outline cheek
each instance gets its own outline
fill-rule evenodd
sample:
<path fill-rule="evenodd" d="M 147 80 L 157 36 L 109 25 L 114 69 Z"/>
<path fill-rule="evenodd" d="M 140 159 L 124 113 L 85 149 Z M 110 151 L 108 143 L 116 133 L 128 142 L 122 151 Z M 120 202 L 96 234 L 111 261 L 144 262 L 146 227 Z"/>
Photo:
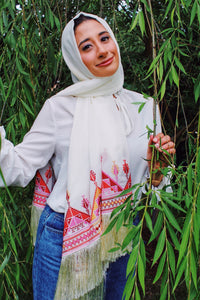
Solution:
<path fill-rule="evenodd" d="M 119 64 L 119 57 L 116 45 L 115 44 L 113 40 L 113 43 L 111 45 L 110 51 L 115 54 L 115 56 Z"/>
<path fill-rule="evenodd" d="M 81 53 L 81 58 L 86 67 L 90 70 L 91 67 L 93 63 L 93 57 L 91 53 L 87 53 L 85 54 L 84 52 L 82 55 Z"/>
<path fill-rule="evenodd" d="M 117 50 L 115 54 L 116 56 L 116 61 L 119 66 L 119 57 L 118 52 Z"/>

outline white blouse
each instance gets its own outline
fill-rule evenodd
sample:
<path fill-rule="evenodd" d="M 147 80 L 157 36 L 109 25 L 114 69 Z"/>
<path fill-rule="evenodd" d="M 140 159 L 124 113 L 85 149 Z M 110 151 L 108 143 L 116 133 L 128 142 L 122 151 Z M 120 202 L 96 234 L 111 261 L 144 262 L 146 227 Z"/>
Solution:
<path fill-rule="evenodd" d="M 69 96 L 67 99 L 63 97 L 54 97 L 47 100 L 42 108 L 29 132 L 25 136 L 21 144 L 15 146 L 5 138 L 5 131 L 3 127 L 0 127 L 1 138 L 0 165 L 2 171 L 7 185 L 26 186 L 33 178 L 37 170 L 43 167 L 51 160 L 55 175 L 56 181 L 55 185 L 47 201 L 50 207 L 57 212 L 64 212 L 66 203 L 67 178 L 68 158 L 70 139 L 76 102 L 77 97 Z M 148 172 L 148 167 L 146 159 L 147 147 L 148 145 L 147 126 L 153 130 L 153 99 L 146 100 L 141 94 L 123 89 L 119 96 L 121 100 L 115 99 L 117 106 L 121 112 L 121 116 L 127 133 L 127 139 L 130 156 L 130 168 L 132 179 L 132 184 L 139 183 L 146 181 L 146 175 Z M 161 132 L 160 118 L 158 108 L 157 111 L 157 132 Z M 141 112 L 138 112 L 139 105 L 132 104 L 135 102 L 146 102 Z M 4 186 L 2 179 L 0 177 L 0 187 Z M 166 184 L 163 179 L 162 185 Z"/>

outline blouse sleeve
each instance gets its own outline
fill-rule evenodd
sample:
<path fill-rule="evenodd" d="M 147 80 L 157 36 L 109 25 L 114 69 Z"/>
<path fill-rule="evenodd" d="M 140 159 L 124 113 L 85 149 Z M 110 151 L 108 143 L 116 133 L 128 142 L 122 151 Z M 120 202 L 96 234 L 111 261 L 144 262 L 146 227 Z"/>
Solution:
<path fill-rule="evenodd" d="M 25 136 L 22 142 L 16 146 L 5 138 L 5 131 L 3 127 L 0 127 L 1 142 L 0 159 L 0 167 L 7 185 L 23 186 L 22 187 L 26 186 L 35 175 L 36 170 L 44 166 L 51 158 L 54 152 L 55 146 L 55 123 L 53 118 L 53 114 L 51 108 L 51 104 L 49 100 L 47 100 L 44 105 L 42 109 L 38 115 L 31 129 Z M 5 186 L 2 179 L 0 176 L 0 186 Z"/>

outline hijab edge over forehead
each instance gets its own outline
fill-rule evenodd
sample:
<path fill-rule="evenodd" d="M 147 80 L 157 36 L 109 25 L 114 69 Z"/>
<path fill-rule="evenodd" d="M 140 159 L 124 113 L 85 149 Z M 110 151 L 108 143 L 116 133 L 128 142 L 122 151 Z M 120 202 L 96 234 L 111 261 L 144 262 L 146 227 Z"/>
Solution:
<path fill-rule="evenodd" d="M 100 96 L 115 93 L 120 90 L 123 86 L 124 78 L 123 69 L 121 64 L 120 53 L 118 45 L 113 33 L 110 27 L 105 20 L 97 16 L 87 13 L 81 12 L 74 17 L 71 21 L 69 21 L 64 29 L 61 42 L 62 52 L 63 57 L 67 65 L 71 72 L 72 78 L 74 84 L 70 86 L 61 92 L 61 94 L 66 95 L 80 96 L 84 97 L 91 96 Z M 91 17 L 101 23 L 109 33 L 111 37 L 114 41 L 116 45 L 119 57 L 119 66 L 116 72 L 112 76 L 106 77 L 95 77 L 87 68 L 82 61 L 78 48 L 75 37 L 74 30 L 74 19 L 78 18 L 81 14 L 85 16 Z"/>

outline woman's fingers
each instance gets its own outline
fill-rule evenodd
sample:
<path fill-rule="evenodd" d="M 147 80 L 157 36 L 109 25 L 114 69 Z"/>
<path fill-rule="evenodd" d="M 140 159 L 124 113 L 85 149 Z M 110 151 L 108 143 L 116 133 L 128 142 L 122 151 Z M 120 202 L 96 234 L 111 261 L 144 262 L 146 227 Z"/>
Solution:
<path fill-rule="evenodd" d="M 170 136 L 162 134 L 163 133 L 161 133 L 157 134 L 153 139 L 153 142 L 156 148 L 160 152 L 164 152 L 163 150 L 167 151 L 170 154 L 175 154 L 176 150 L 175 149 L 175 145 L 173 141 L 172 143 Z"/>

